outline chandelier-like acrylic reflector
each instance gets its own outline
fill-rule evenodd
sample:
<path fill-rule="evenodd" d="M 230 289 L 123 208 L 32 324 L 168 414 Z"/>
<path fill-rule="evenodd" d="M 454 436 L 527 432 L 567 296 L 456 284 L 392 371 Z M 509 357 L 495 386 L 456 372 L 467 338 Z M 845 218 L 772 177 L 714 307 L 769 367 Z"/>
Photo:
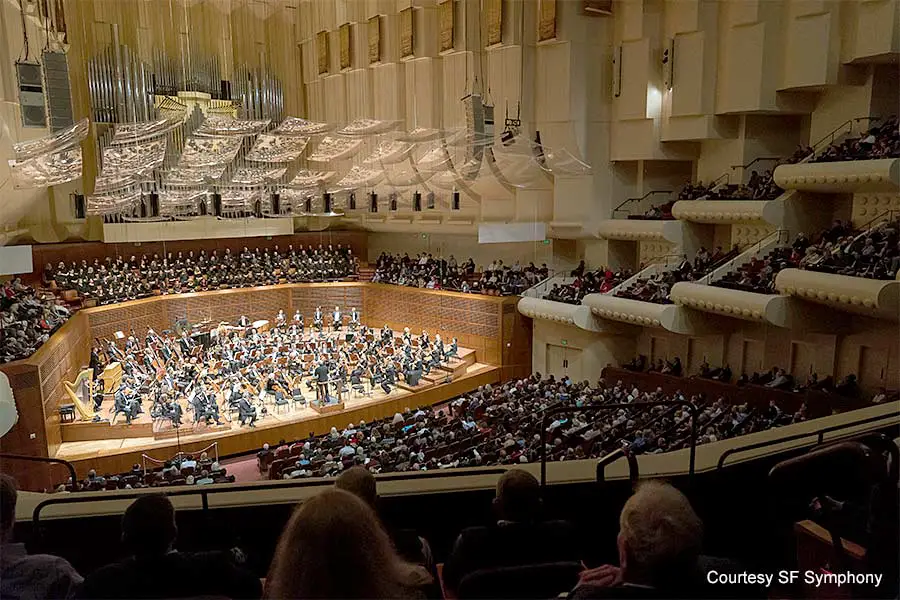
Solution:
<path fill-rule="evenodd" d="M 283 167 L 269 168 L 239 167 L 232 176 L 232 183 L 240 185 L 247 185 L 256 186 L 268 184 L 284 177 L 287 169 Z"/>
<path fill-rule="evenodd" d="M 286 117 L 275 129 L 273 133 L 278 135 L 291 136 L 308 136 L 326 133 L 334 127 L 327 123 L 317 122 L 295 117 Z"/>
<path fill-rule="evenodd" d="M 200 167 L 196 168 L 180 167 L 174 167 L 164 172 L 162 182 L 164 185 L 185 186 L 193 186 L 202 185 L 220 179 L 224 173 L 227 165 L 217 165 L 209 167 Z"/>
<path fill-rule="evenodd" d="M 370 155 L 363 159 L 363 164 L 368 165 L 388 164 L 395 163 L 402 160 L 407 157 L 414 145 L 404 142 L 389 140 L 382 140 L 376 147 Z"/>
<path fill-rule="evenodd" d="M 111 175 L 118 172 L 141 173 L 146 173 L 160 167 L 165 160 L 166 146 L 166 138 L 159 139 L 134 145 L 123 145 L 109 146 L 103 149 L 102 158 L 103 172 Z"/>
<path fill-rule="evenodd" d="M 77 179 L 82 176 L 82 151 L 80 147 L 40 155 L 23 160 L 8 160 L 14 186 L 19 189 L 43 187 L 56 185 Z"/>
<path fill-rule="evenodd" d="M 129 211 L 140 202 L 141 197 L 141 193 L 140 189 L 132 187 L 132 188 L 109 193 L 94 194 L 88 197 L 86 209 L 87 213 L 91 215 L 97 215 L 118 214 Z"/>
<path fill-rule="evenodd" d="M 185 167 L 207 167 L 229 163 L 235 158 L 241 147 L 242 141 L 241 136 L 225 136 L 211 137 L 193 137 L 188 139 L 179 161 L 179 165 Z"/>
<path fill-rule="evenodd" d="M 308 161 L 323 162 L 327 162 L 335 160 L 340 160 L 352 157 L 358 152 L 362 144 L 363 140 L 343 137 L 327 136 L 320 141 L 312 155 L 308 156 Z"/>
<path fill-rule="evenodd" d="M 208 117 L 199 127 L 195 133 L 199 135 L 210 136 L 249 136 L 258 134 L 271 124 L 271 119 L 259 120 L 241 120 L 220 116 Z"/>
<path fill-rule="evenodd" d="M 257 139 L 253 146 L 246 156 L 247 160 L 259 162 L 276 163 L 292 162 L 301 156 L 309 140 L 307 137 L 266 134 L 262 134 Z"/>
<path fill-rule="evenodd" d="M 160 204 L 160 212 L 167 215 L 190 214 L 197 214 L 200 202 L 207 198 L 207 193 L 203 190 L 162 189 L 159 196 Z"/>
<path fill-rule="evenodd" d="M 135 177 L 133 173 L 124 172 L 108 173 L 104 170 L 95 178 L 94 191 L 95 194 L 108 194 L 114 191 L 120 191 L 124 188 L 128 188 L 134 186 L 136 182 Z"/>
<path fill-rule="evenodd" d="M 221 198 L 223 212 L 248 212 L 252 211 L 254 203 L 261 197 L 260 192 L 254 189 L 230 188 L 221 188 L 219 191 Z"/>
<path fill-rule="evenodd" d="M 116 124 L 111 143 L 113 145 L 117 145 L 137 143 L 164 135 L 182 125 L 183 119 L 180 115 L 179 117 L 162 118 L 157 120 L 137 123 Z"/>
<path fill-rule="evenodd" d="M 349 136 L 363 136 L 381 133 L 388 131 L 396 127 L 399 121 L 395 121 L 368 119 L 358 119 L 349 123 L 335 132 L 340 135 Z"/>
<path fill-rule="evenodd" d="M 72 125 L 51 135 L 36 139 L 13 144 L 14 157 L 20 162 L 41 155 L 60 151 L 80 143 L 88 134 L 90 127 L 89 119 L 85 118 Z"/>
<path fill-rule="evenodd" d="M 334 179 L 339 173 L 331 171 L 320 171 L 300 170 L 288 184 L 292 187 L 300 189 L 305 188 L 314 188 Z"/>
<path fill-rule="evenodd" d="M 335 190 L 344 189 L 356 189 L 364 187 L 370 187 L 381 181 L 384 177 L 384 171 L 380 169 L 375 169 L 358 166 L 354 166 L 350 170 L 342 179 L 335 183 L 333 187 Z"/>

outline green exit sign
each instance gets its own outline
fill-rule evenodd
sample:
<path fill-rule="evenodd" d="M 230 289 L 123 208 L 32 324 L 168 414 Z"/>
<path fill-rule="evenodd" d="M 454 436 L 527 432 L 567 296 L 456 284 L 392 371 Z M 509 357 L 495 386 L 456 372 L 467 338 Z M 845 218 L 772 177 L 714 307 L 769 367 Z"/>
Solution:
<path fill-rule="evenodd" d="M 563 346 L 567 346 L 567 340 L 562 338 L 561 343 Z"/>
<path fill-rule="evenodd" d="M 548 245 L 550 244 L 550 240 L 548 239 L 544 239 L 543 242 L 544 245 Z"/>

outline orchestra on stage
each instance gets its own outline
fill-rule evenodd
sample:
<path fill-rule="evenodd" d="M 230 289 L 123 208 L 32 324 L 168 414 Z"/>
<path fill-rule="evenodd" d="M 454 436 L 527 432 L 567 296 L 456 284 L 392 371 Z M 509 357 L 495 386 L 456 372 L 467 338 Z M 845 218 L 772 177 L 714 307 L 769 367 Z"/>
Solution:
<path fill-rule="evenodd" d="M 319 411 L 342 408 L 346 395 L 366 397 L 390 395 L 402 381 L 407 389 L 418 387 L 422 378 L 458 356 L 457 338 L 445 345 L 439 334 L 431 337 L 426 330 L 414 336 L 407 327 L 399 335 L 386 326 L 376 330 L 362 324 L 356 307 L 350 307 L 346 315 L 338 305 L 328 315 L 320 305 L 315 311 L 311 328 L 307 328 L 299 310 L 290 318 L 281 309 L 275 317 L 273 327 L 269 320 L 253 321 L 242 315 L 236 324 L 203 322 L 192 326 L 183 319 L 161 334 L 149 328 L 141 338 L 133 329 L 127 336 L 118 331 L 114 339 L 97 342 L 92 349 L 90 365 L 76 388 L 67 383 L 83 421 L 129 425 L 143 413 L 148 411 L 156 431 L 187 426 L 198 433 L 216 427 L 231 428 L 230 422 L 251 428 L 269 415 L 309 407 Z M 107 411 L 103 403 L 111 398 L 113 403 Z"/>

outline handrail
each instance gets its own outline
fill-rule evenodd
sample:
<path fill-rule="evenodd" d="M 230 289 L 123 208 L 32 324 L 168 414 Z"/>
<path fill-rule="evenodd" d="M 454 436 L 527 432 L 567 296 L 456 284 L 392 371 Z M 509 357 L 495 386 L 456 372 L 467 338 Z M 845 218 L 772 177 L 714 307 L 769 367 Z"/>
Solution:
<path fill-rule="evenodd" d="M 558 413 L 589 412 L 604 412 L 617 409 L 630 409 L 639 408 L 645 410 L 657 406 L 683 406 L 689 410 L 691 418 L 691 440 L 689 466 L 689 475 L 692 480 L 695 470 L 697 421 L 699 410 L 691 402 L 684 400 L 605 404 L 581 406 L 556 406 L 543 411 L 541 419 L 541 447 L 540 451 L 541 467 L 541 475 L 540 482 L 542 488 L 546 487 L 546 469 L 547 463 L 546 450 L 547 442 L 546 438 L 548 418 Z"/>
<path fill-rule="evenodd" d="M 651 263 L 646 265 L 633 274 L 632 276 L 626 279 L 608 291 L 605 295 L 613 296 L 621 289 L 626 289 L 626 286 L 638 278 L 645 277 L 644 273 L 653 268 L 663 266 L 669 266 L 669 260 L 673 258 L 680 260 L 683 259 L 684 254 L 668 254 L 656 257 L 655 257 Z"/>
<path fill-rule="evenodd" d="M 614 209 L 613 208 L 613 213 L 614 213 L 622 209 L 623 206 L 631 202 L 639 202 L 645 199 L 651 195 L 658 194 L 672 194 L 674 190 L 655 190 L 648 192 L 641 197 L 635 197 L 627 198 Z"/>
<path fill-rule="evenodd" d="M 709 189 L 712 189 L 716 187 L 721 184 L 721 180 L 724 179 L 730 184 L 730 173 L 726 172 L 721 175 L 717 178 L 712 181 Z"/>
<path fill-rule="evenodd" d="M 727 266 L 730 271 L 734 270 L 735 263 L 743 256 L 748 253 L 754 255 L 758 255 L 761 251 L 762 247 L 775 239 L 776 243 L 784 243 L 789 242 L 789 230 L 785 229 L 777 229 L 762 239 L 743 250 L 736 256 L 724 264 L 717 266 L 705 276 L 697 281 L 697 283 L 707 285 L 713 282 L 713 275 L 718 271 Z M 781 240 L 782 234 L 785 234 L 786 238 L 783 242 Z"/>
<path fill-rule="evenodd" d="M 750 162 L 746 164 L 740 165 L 732 165 L 729 167 L 733 170 L 740 168 L 742 169 L 746 169 L 750 167 L 757 162 L 764 161 L 780 161 L 783 157 L 776 156 L 774 157 L 758 157 L 754 159 Z"/>
<path fill-rule="evenodd" d="M 73 486 L 77 483 L 77 475 L 74 465 L 70 462 L 62 459 L 46 457 L 42 457 L 23 455 L 11 453 L 0 453 L 0 459 L 7 459 L 20 460 L 34 462 L 41 462 L 53 464 L 63 464 L 69 471 Z"/>
<path fill-rule="evenodd" d="M 597 483 L 601 483 L 605 482 L 605 473 L 606 467 L 621 458 L 626 458 L 629 469 L 629 479 L 633 489 L 637 484 L 640 478 L 639 467 L 636 456 L 626 448 L 619 448 L 611 453 L 601 458 L 598 462 L 596 468 L 596 479 Z"/>
<path fill-rule="evenodd" d="M 829 145 L 834 141 L 836 134 L 846 126 L 850 125 L 848 133 L 853 131 L 853 124 L 862 121 L 876 121 L 881 119 L 878 117 L 867 116 L 869 117 L 860 117 L 848 119 L 816 142 L 810 146 L 814 151 L 814 155 L 818 151 L 818 147 L 827 139 L 829 140 Z"/>
<path fill-rule="evenodd" d="M 263 483 L 237 485 L 228 484 L 217 487 L 202 485 L 178 487 L 149 488 L 105 495 L 96 496 L 83 493 L 60 494 L 39 503 L 33 510 L 32 521 L 36 533 L 39 529 L 41 512 L 48 506 L 67 504 L 78 504 L 90 502 L 109 502 L 136 499 L 150 492 L 171 497 L 201 495 L 201 511 L 205 512 L 209 510 L 208 497 L 215 494 L 260 491 L 290 487 L 320 487 L 333 485 L 334 478 L 317 478 L 310 480 L 282 480 Z M 408 472 L 377 475 L 377 481 L 399 481 L 420 478 L 458 477 L 484 475 L 501 475 L 506 472 L 505 468 L 497 467 L 475 471 L 459 469 L 421 472 Z"/>
<path fill-rule="evenodd" d="M 819 445 L 823 443 L 825 434 L 830 433 L 848 428 L 871 423 L 896 417 L 900 417 L 900 409 L 898 411 L 886 414 L 870 417 L 863 419 L 822 428 L 818 430 L 765 441 L 727 449 L 721 454 L 717 463 L 716 471 L 720 470 L 724 467 L 726 459 L 733 455 L 747 452 L 753 450 L 810 437 L 817 436 L 817 440 L 814 445 Z"/>

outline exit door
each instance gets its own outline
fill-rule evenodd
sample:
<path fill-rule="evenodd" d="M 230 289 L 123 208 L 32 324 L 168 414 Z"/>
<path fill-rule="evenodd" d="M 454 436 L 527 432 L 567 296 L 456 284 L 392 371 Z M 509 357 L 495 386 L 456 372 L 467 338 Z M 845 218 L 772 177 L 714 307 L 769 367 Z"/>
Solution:
<path fill-rule="evenodd" d="M 582 378 L 582 350 L 565 346 L 554 345 L 548 344 L 546 353 L 547 359 L 547 373 L 552 374 L 558 378 L 567 376 L 574 381 L 580 381 Z"/>

